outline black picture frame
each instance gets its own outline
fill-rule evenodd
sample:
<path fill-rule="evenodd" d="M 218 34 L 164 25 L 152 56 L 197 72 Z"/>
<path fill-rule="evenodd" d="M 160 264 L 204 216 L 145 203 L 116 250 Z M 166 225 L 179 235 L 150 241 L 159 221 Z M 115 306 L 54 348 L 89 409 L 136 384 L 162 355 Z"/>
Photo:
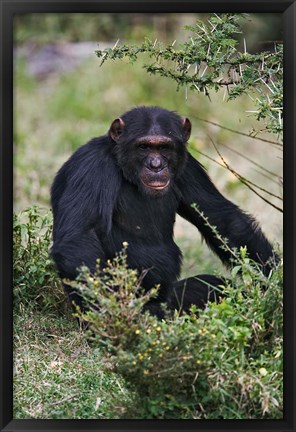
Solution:
<path fill-rule="evenodd" d="M 232 430 L 257 431 L 296 431 L 295 368 L 296 357 L 295 352 L 295 295 L 294 291 L 296 262 L 294 250 L 295 240 L 295 175 L 294 171 L 295 161 L 295 102 L 296 96 L 295 87 L 296 69 L 295 51 L 296 5 L 293 0 L 250 0 L 246 3 L 238 0 L 194 1 L 157 0 L 143 1 L 138 0 L 108 1 L 26 1 L 0 0 L 1 62 L 1 147 L 0 151 L 1 173 L 0 195 L 1 199 L 1 230 L 0 234 L 1 256 L 0 268 L 1 284 L 1 293 L 0 306 L 1 310 L 0 343 L 1 368 L 0 375 L 1 394 L 0 409 L 0 430 L 5 432 L 20 431 L 90 431 L 94 430 L 107 431 L 156 431 L 161 430 L 174 431 L 209 430 L 228 431 Z M 270 13 L 275 12 L 283 14 L 284 30 L 284 170 L 284 255 L 285 259 L 284 286 L 284 415 L 282 420 L 155 420 L 13 420 L 13 397 L 12 386 L 13 382 L 12 311 L 12 291 L 13 271 L 12 266 L 13 158 L 13 17 L 18 13 L 41 13 L 84 12 L 114 12 L 118 13 L 129 12 L 175 12 L 261 12 Z"/>

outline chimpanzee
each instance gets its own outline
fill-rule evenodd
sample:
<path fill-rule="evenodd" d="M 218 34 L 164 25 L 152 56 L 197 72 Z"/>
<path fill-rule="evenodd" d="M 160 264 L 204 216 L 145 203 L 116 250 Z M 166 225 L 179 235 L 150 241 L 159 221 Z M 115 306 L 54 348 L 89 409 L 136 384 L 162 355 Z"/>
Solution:
<path fill-rule="evenodd" d="M 266 263 L 273 254 L 272 247 L 252 217 L 243 212 L 234 204 L 221 195 L 211 181 L 202 165 L 185 148 L 191 132 L 191 124 L 188 118 L 182 118 L 174 112 L 157 107 L 142 106 L 131 110 L 113 121 L 107 135 L 93 139 L 78 149 L 60 169 L 52 186 L 52 203 L 54 223 L 52 255 L 61 277 L 74 279 L 80 266 L 84 264 L 94 271 L 98 257 L 102 266 L 120 250 L 124 241 L 128 242 L 127 253 L 128 265 L 140 272 L 147 270 L 142 285 L 147 290 L 160 283 L 159 297 L 147 305 L 148 310 L 157 316 L 162 317 L 161 303 L 166 302 L 169 309 L 188 309 L 192 303 L 202 308 L 206 302 L 215 298 L 215 289 L 224 283 L 223 279 L 210 275 L 201 275 L 177 282 L 183 255 L 173 240 L 173 229 L 177 213 L 197 227 L 209 246 L 225 264 L 229 264 L 231 256 L 229 252 L 221 247 L 221 243 L 201 215 L 191 205 L 195 203 L 211 225 L 216 227 L 221 236 L 228 239 L 229 248 L 246 246 L 251 259 L 255 260 L 266 269 Z M 70 298 L 81 305 L 78 295 L 69 291 Z"/>

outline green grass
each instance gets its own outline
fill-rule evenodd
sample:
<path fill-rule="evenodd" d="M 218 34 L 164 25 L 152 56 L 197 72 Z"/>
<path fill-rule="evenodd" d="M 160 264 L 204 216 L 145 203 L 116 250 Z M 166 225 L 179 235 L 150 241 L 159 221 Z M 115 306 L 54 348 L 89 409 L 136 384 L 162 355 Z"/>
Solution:
<path fill-rule="evenodd" d="M 15 313 L 14 330 L 15 349 L 14 368 L 14 418 L 64 419 L 111 418 L 116 399 L 127 400 L 130 396 L 123 384 L 123 380 L 110 370 L 112 364 L 108 365 L 108 359 L 102 356 L 100 350 L 90 347 L 78 326 L 77 322 L 70 315 L 60 316 L 53 312 L 42 313 L 35 309 L 26 308 L 21 314 Z"/>

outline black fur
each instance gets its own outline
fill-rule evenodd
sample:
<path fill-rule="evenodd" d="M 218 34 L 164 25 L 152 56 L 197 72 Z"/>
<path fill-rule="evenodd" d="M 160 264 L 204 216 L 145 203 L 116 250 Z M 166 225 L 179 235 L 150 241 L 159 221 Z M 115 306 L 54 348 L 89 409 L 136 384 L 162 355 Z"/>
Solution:
<path fill-rule="evenodd" d="M 97 257 L 101 259 L 102 267 L 107 259 L 112 259 L 117 251 L 121 250 L 123 241 L 128 241 L 128 264 L 141 272 L 148 269 L 142 285 L 148 289 L 157 284 L 161 285 L 158 299 L 146 307 L 161 317 L 160 302 L 167 302 L 169 309 L 179 308 L 188 309 L 191 303 L 201 307 L 209 300 L 214 300 L 214 288 L 224 283 L 222 279 L 207 274 L 177 282 L 180 272 L 182 254 L 172 238 L 176 212 L 197 227 L 208 244 L 224 263 L 229 264 L 230 255 L 226 252 L 191 204 L 196 203 L 212 225 L 216 226 L 220 234 L 228 239 L 230 247 L 247 246 L 250 257 L 263 265 L 273 254 L 271 246 L 253 219 L 220 194 L 209 178 L 203 167 L 187 152 L 186 143 L 190 133 L 189 119 L 183 120 L 175 113 L 156 107 L 141 107 L 132 110 L 113 122 L 108 135 L 93 139 L 75 152 L 59 171 L 52 186 L 52 205 L 54 216 L 53 246 L 52 253 L 61 277 L 73 279 L 77 274 L 77 268 L 84 264 L 94 271 Z M 79 303 L 79 298 L 73 294 L 72 298 Z"/>

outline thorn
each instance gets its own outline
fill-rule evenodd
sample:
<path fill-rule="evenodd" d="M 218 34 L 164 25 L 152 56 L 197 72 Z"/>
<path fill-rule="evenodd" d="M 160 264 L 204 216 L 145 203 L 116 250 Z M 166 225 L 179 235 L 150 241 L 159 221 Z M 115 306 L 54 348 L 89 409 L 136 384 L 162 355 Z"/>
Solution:
<path fill-rule="evenodd" d="M 215 13 L 214 14 L 218 20 L 219 19 L 221 21 L 222 21 L 221 17 Z"/>
<path fill-rule="evenodd" d="M 229 87 L 225 86 L 223 98 L 223 103 L 225 100 L 226 96 L 228 89 L 228 88 Z"/>
<path fill-rule="evenodd" d="M 207 20 L 212 27 L 211 33 L 213 33 L 215 30 L 217 26 L 217 23 L 216 25 L 212 24 L 213 23 L 209 20 Z"/>
<path fill-rule="evenodd" d="M 260 79 L 270 91 L 273 95 L 274 93 L 274 92 L 268 84 L 261 78 Z"/>
<path fill-rule="evenodd" d="M 271 77 L 270 76 L 270 81 L 275 89 L 275 90 L 279 90 L 278 89 L 275 84 Z"/>
<path fill-rule="evenodd" d="M 279 110 L 278 114 L 279 124 L 281 128 L 282 125 L 281 113 Z"/>
<path fill-rule="evenodd" d="M 201 36 L 197 34 L 196 33 L 196 37 L 197 37 L 203 41 L 204 42 L 206 42 L 206 40 Z"/>
<path fill-rule="evenodd" d="M 208 66 L 207 64 L 201 76 L 199 77 L 202 78 L 208 68 Z"/>
<path fill-rule="evenodd" d="M 207 52 L 207 58 L 209 56 L 210 48 L 211 44 L 209 42 L 209 46 Z"/>
<path fill-rule="evenodd" d="M 246 93 L 249 98 L 254 102 L 254 98 L 248 93 Z"/>
<path fill-rule="evenodd" d="M 120 40 L 119 38 L 113 47 L 112 50 L 114 50 L 118 44 Z"/>
<path fill-rule="evenodd" d="M 205 28 L 200 26 L 200 25 L 196 23 L 197 27 L 201 30 L 207 35 L 207 32 Z"/>
<path fill-rule="evenodd" d="M 216 29 L 217 25 L 211 24 L 213 23 L 209 20 L 207 20 L 209 24 L 210 24 L 212 28 L 211 32 L 212 32 Z"/>

